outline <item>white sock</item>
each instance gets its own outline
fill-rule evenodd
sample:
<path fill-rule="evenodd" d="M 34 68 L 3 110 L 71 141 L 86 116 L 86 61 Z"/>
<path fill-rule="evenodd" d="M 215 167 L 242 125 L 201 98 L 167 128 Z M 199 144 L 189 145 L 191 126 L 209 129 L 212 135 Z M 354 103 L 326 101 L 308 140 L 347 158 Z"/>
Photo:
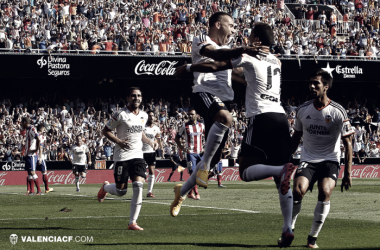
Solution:
<path fill-rule="evenodd" d="M 75 179 L 76 188 L 79 189 L 79 176 L 76 176 Z"/>
<path fill-rule="evenodd" d="M 108 185 L 104 185 L 104 191 L 106 191 L 106 192 L 111 194 L 114 195 L 120 196 L 117 191 L 116 184 L 106 184 Z"/>
<path fill-rule="evenodd" d="M 205 147 L 204 154 L 202 162 L 203 162 L 201 169 L 204 169 L 204 164 L 206 164 L 206 168 L 208 168 L 204 170 L 210 170 L 210 167 L 211 161 L 216 152 L 220 145 L 226 132 L 228 131 L 228 127 L 218 122 L 214 122 L 209 131 Z"/>
<path fill-rule="evenodd" d="M 291 189 L 289 189 L 287 193 L 284 195 L 281 194 L 281 190 L 279 187 L 278 192 L 279 190 L 279 195 L 280 205 L 284 221 L 282 229 L 283 233 L 284 232 L 289 228 L 291 228 L 292 219 L 293 205 L 293 195 Z"/>
<path fill-rule="evenodd" d="M 151 175 L 149 175 L 148 180 L 148 193 L 152 192 L 153 187 L 154 185 L 155 179 L 155 175 L 153 174 Z"/>
<path fill-rule="evenodd" d="M 202 162 L 201 160 L 197 165 L 193 172 L 188 179 L 183 185 L 181 189 L 181 196 L 183 196 L 187 195 L 189 191 L 193 189 L 196 184 L 196 175 L 200 166 L 201 166 Z"/>
<path fill-rule="evenodd" d="M 318 200 L 314 213 L 314 217 L 311 230 L 309 235 L 314 236 L 312 237 L 317 237 L 319 233 L 330 210 L 330 201 L 325 202 L 319 201 Z"/>
<path fill-rule="evenodd" d="M 301 210 L 302 200 L 300 201 L 293 201 L 293 208 L 292 219 L 292 223 L 291 228 L 294 229 L 295 227 L 296 220 Z"/>
<path fill-rule="evenodd" d="M 130 214 L 130 218 L 129 225 L 135 223 L 136 223 L 137 220 L 141 209 L 142 202 L 143 184 L 142 182 L 136 182 L 138 181 L 134 182 L 133 183 L 133 194 L 131 202 Z"/>
<path fill-rule="evenodd" d="M 281 172 L 284 166 L 275 166 L 259 164 L 257 164 L 251 166 L 244 170 L 243 175 L 243 180 L 246 181 L 255 181 L 260 180 L 274 176 L 278 176 Z"/>

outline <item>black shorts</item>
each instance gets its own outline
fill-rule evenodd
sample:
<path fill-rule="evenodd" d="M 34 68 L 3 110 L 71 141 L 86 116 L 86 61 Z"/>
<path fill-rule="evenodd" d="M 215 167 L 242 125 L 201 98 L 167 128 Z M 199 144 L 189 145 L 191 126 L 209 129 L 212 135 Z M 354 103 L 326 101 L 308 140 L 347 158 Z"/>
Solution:
<path fill-rule="evenodd" d="M 244 134 L 240 156 L 251 158 L 259 158 L 265 160 L 265 164 L 279 166 L 288 163 L 292 154 L 291 150 L 292 146 L 287 117 L 285 114 L 281 113 L 268 112 L 270 113 L 265 113 L 255 116 L 249 118 L 247 129 Z"/>
<path fill-rule="evenodd" d="M 195 98 L 194 104 L 194 108 L 197 113 L 204 119 L 205 131 L 205 138 L 207 143 L 208 134 L 211 128 L 214 123 L 214 118 L 215 114 L 219 112 L 220 110 L 224 110 L 229 111 L 231 101 L 221 101 L 218 97 L 206 92 L 195 93 L 194 100 Z M 222 151 L 228 138 L 228 130 L 227 130 L 222 141 L 221 142 L 213 158 L 212 158 L 210 166 L 213 166 L 219 162 L 221 157 Z"/>
<path fill-rule="evenodd" d="M 123 161 L 119 161 L 115 162 L 114 169 L 114 173 L 115 183 L 119 184 L 128 182 L 130 176 L 138 176 L 142 177 L 146 180 L 146 163 L 144 159 L 130 159 L 132 160 Z"/>
<path fill-rule="evenodd" d="M 172 171 L 174 171 L 178 169 L 179 164 L 172 162 Z"/>
<path fill-rule="evenodd" d="M 85 174 L 86 170 L 86 165 L 79 165 L 73 164 L 72 166 L 74 174 L 75 173 L 79 173 L 84 172 Z"/>
<path fill-rule="evenodd" d="M 150 153 L 145 153 L 144 152 L 143 157 L 146 162 L 148 166 L 155 166 L 156 164 L 156 153 L 154 152 L 148 152 Z"/>
<path fill-rule="evenodd" d="M 315 163 L 301 162 L 298 167 L 296 171 L 295 178 L 302 176 L 306 177 L 309 181 L 309 189 L 311 192 L 316 181 L 321 181 L 325 178 L 330 178 L 334 180 L 336 185 L 340 170 L 340 166 L 338 162 L 328 161 L 323 161 L 325 162 Z"/>

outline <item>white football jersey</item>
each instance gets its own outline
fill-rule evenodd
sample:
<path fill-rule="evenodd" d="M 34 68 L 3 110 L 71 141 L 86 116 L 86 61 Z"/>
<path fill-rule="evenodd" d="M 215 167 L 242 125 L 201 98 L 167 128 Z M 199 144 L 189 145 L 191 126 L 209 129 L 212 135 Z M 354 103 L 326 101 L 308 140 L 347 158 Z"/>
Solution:
<path fill-rule="evenodd" d="M 81 146 L 78 146 L 74 144 L 70 149 L 73 156 L 73 164 L 78 165 L 85 165 L 86 163 L 87 158 L 86 157 L 86 153 L 90 152 L 86 144 L 82 144 Z"/>
<path fill-rule="evenodd" d="M 154 125 L 151 127 L 147 125 L 146 124 L 144 131 L 146 137 L 153 141 L 158 137 L 156 136 L 161 134 L 160 129 L 156 126 Z M 143 147 L 142 149 L 144 153 L 151 153 L 155 152 L 151 146 L 149 144 L 143 143 Z"/>
<path fill-rule="evenodd" d="M 231 60 L 232 67 L 235 68 L 242 67 L 244 70 L 244 74 L 247 82 L 246 95 L 246 116 L 247 118 L 264 113 L 270 112 L 285 113 L 284 108 L 280 105 L 281 79 L 281 67 L 278 60 L 274 55 L 270 54 L 266 57 L 261 57 L 261 61 L 256 58 L 244 54 L 236 59 Z"/>
<path fill-rule="evenodd" d="M 113 161 L 124 161 L 134 159 L 143 159 L 142 144 L 142 134 L 147 121 L 148 120 L 148 116 L 146 112 L 139 110 L 139 113 L 136 115 L 127 108 L 123 108 L 113 113 L 111 119 L 107 122 L 106 126 L 111 130 L 116 129 L 117 137 L 122 140 L 127 140 L 132 147 L 128 149 L 121 149 L 118 144 L 115 145 L 114 152 Z"/>
<path fill-rule="evenodd" d="M 341 138 L 355 133 L 353 128 L 351 126 L 346 111 L 342 106 L 335 102 L 330 100 L 326 106 L 320 109 L 318 109 L 314 106 L 313 99 L 299 106 L 297 110 L 295 124 L 295 130 L 299 131 L 303 131 L 303 145 L 301 155 L 301 162 L 305 161 L 311 163 L 317 163 L 325 161 L 329 161 L 340 162 L 340 156 L 341 152 L 340 147 L 340 140 Z"/>
<path fill-rule="evenodd" d="M 234 92 L 232 88 L 231 77 L 232 70 L 227 70 L 211 73 L 206 73 L 194 72 L 194 82 L 193 91 L 194 93 L 203 92 L 207 92 L 217 97 L 222 101 L 232 101 L 234 98 Z M 195 37 L 192 44 L 192 61 L 194 64 L 204 62 L 211 61 L 215 61 L 212 59 L 207 57 L 201 56 L 200 52 L 203 47 L 207 45 L 211 45 L 218 49 L 230 49 L 230 47 L 226 45 L 220 46 L 208 36 L 203 34 L 202 35 Z"/>

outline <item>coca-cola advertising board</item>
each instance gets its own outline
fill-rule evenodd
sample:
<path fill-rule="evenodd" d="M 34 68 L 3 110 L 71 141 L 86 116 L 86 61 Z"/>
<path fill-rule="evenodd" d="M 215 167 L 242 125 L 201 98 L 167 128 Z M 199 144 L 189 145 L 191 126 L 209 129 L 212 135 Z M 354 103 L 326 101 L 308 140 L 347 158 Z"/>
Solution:
<path fill-rule="evenodd" d="M 80 178 L 80 184 L 93 184 L 102 183 L 107 180 L 108 181 L 113 182 L 114 178 L 113 174 L 113 170 L 87 170 L 87 177 L 84 179 Z M 27 173 L 26 171 L 0 171 L 0 185 L 25 185 Z M 380 178 L 380 165 L 354 165 L 352 168 L 352 178 Z M 48 179 L 50 184 L 75 184 L 75 178 L 71 170 L 53 170 L 47 172 Z M 239 171 L 238 167 L 229 167 L 223 169 L 222 177 L 221 181 L 236 181 L 240 180 Z M 171 172 L 171 169 L 155 169 L 155 182 L 166 182 Z M 170 180 L 179 182 L 180 174 L 176 172 Z M 183 178 L 188 180 L 189 175 L 185 169 Z M 343 175 L 344 167 L 343 165 L 339 175 L 340 179 Z M 38 178 L 42 178 L 41 173 L 37 171 Z M 215 175 L 210 181 L 216 181 Z"/>

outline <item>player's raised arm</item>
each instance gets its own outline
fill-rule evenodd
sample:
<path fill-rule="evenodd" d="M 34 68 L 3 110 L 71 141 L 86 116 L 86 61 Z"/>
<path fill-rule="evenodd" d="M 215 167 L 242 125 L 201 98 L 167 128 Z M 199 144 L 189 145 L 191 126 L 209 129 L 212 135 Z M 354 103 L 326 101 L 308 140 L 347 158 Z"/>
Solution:
<path fill-rule="evenodd" d="M 227 61 L 220 61 L 222 62 L 216 61 L 210 61 L 194 64 L 189 64 L 185 63 L 184 65 L 177 67 L 174 75 L 178 78 L 179 77 L 186 72 L 197 72 L 208 73 L 220 71 L 230 69 L 232 69 L 232 66 L 229 60 L 225 60 Z"/>
<path fill-rule="evenodd" d="M 261 42 L 256 42 L 249 46 L 231 49 L 217 49 L 212 45 L 208 45 L 204 46 L 200 52 L 201 55 L 207 57 L 211 58 L 216 61 L 222 61 L 229 60 L 232 58 L 236 58 L 242 55 L 243 54 L 247 54 L 260 60 L 260 56 L 267 56 L 269 53 L 269 47 L 267 46 L 261 45 Z"/>
<path fill-rule="evenodd" d="M 343 142 L 345 149 L 345 163 L 344 176 L 342 180 L 341 189 L 342 193 L 343 191 L 343 186 L 347 192 L 350 186 L 351 188 L 352 182 L 351 176 L 352 160 L 353 149 L 352 146 L 352 135 L 350 135 L 343 138 Z"/>

